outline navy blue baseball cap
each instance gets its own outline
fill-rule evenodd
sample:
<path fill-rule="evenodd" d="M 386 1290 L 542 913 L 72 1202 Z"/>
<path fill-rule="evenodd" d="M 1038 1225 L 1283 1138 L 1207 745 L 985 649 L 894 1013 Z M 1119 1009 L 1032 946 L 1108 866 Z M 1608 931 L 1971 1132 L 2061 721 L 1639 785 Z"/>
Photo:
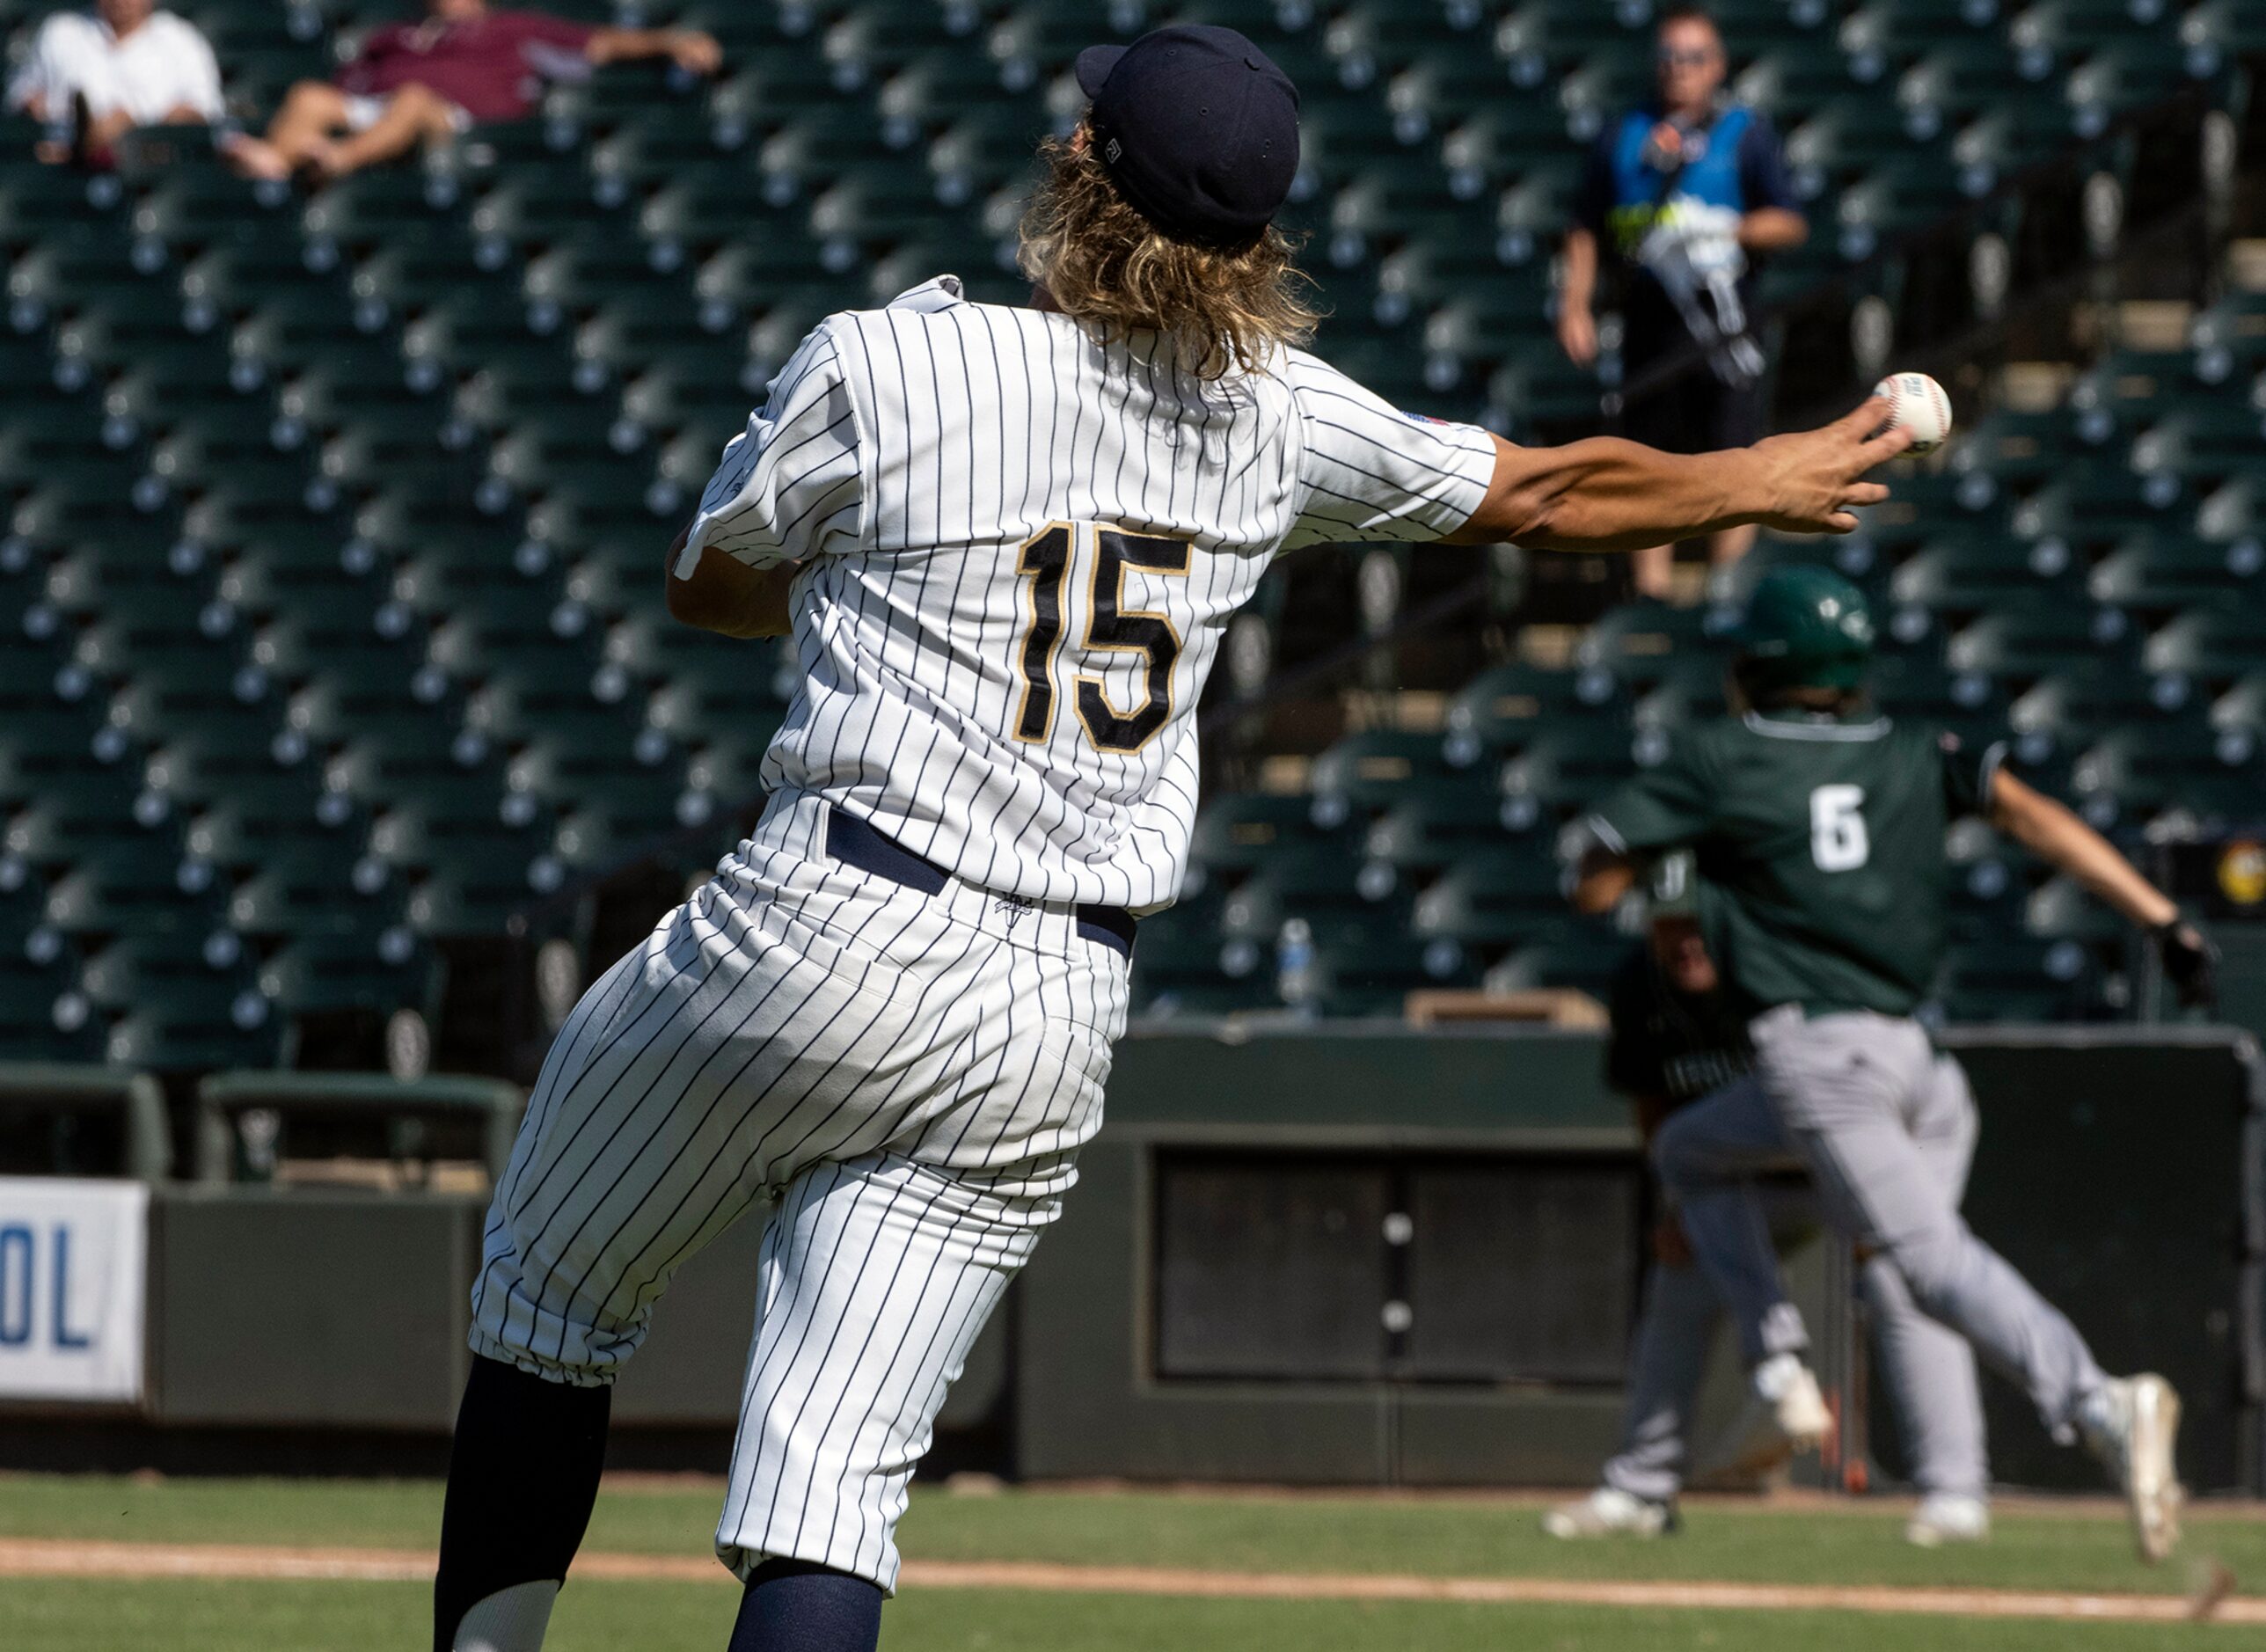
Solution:
<path fill-rule="evenodd" d="M 1297 91 L 1284 72 L 1241 33 L 1222 26 L 1175 25 L 1154 30 L 1124 47 L 1093 47 L 1078 54 L 1074 69 L 1078 84 L 1092 103 L 1089 122 L 1098 157 L 1122 197 L 1169 238 L 1210 247 L 1234 247 L 1252 242 L 1263 231 L 1287 197 L 1298 164 Z"/>

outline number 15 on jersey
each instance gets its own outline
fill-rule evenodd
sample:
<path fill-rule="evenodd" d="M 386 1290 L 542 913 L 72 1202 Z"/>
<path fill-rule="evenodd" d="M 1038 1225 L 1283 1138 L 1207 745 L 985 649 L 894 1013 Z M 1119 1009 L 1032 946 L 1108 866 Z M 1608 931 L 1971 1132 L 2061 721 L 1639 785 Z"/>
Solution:
<path fill-rule="evenodd" d="M 1125 607 L 1125 578 L 1129 568 L 1154 574 L 1186 576 L 1190 567 L 1190 545 L 1184 539 L 1140 534 L 1091 523 L 1055 523 L 1020 546 L 1016 567 L 1027 584 L 1027 621 L 1017 649 L 1016 666 L 1024 685 L 1012 731 L 1020 742 L 1043 742 L 1052 735 L 1056 714 L 1055 660 L 1070 622 L 1065 598 L 1077 584 L 1070 576 L 1076 563 L 1087 565 L 1080 646 L 1089 652 L 1120 652 L 1141 656 L 1142 698 L 1129 711 L 1114 705 L 1101 677 L 1079 672 L 1071 683 L 1074 710 L 1090 742 L 1100 751 L 1137 751 L 1165 727 L 1172 713 L 1172 674 L 1182 642 L 1167 614 Z"/>

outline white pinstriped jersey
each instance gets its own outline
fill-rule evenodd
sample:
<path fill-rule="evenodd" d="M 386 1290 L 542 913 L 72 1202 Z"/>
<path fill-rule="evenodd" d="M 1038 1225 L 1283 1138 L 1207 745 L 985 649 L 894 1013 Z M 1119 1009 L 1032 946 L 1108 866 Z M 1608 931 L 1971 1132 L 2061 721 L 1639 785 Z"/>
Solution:
<path fill-rule="evenodd" d="M 678 574 L 718 552 L 757 567 L 804 561 L 791 596 L 802 683 L 764 769 L 767 786 L 818 794 L 977 887 L 1027 899 L 1158 907 L 1177 893 L 1197 804 L 1195 707 L 1225 626 L 1281 549 L 1334 541 L 1434 539 L 1463 525 L 1484 497 L 1495 460 L 1486 432 L 1404 415 L 1305 352 L 1285 352 L 1269 372 L 1205 381 L 1175 366 L 1169 341 L 1144 333 L 1105 343 L 1064 316 L 966 302 L 948 275 L 905 294 L 884 310 L 832 315 L 805 340 L 707 484 Z"/>

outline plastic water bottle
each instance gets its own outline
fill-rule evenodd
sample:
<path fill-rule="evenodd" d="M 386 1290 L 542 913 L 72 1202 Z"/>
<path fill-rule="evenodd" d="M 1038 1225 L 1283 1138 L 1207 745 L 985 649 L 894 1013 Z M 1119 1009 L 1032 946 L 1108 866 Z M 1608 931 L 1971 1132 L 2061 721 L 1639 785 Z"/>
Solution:
<path fill-rule="evenodd" d="M 1277 992 L 1284 1004 L 1297 1009 L 1309 1010 L 1317 993 L 1314 941 L 1311 926 L 1305 919 L 1293 917 L 1284 921 L 1279 932 L 1276 948 Z"/>

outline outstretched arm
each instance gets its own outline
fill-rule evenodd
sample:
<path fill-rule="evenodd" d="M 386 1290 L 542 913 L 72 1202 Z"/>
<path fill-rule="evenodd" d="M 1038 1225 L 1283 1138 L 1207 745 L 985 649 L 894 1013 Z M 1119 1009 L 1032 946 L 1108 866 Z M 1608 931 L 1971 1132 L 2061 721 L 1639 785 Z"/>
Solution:
<path fill-rule="evenodd" d="M 750 639 L 787 635 L 792 627 L 787 592 L 800 564 L 787 563 L 758 571 L 722 552 L 701 555 L 688 575 L 678 576 L 677 560 L 689 539 L 690 523 L 670 546 L 663 571 L 667 605 L 671 616 L 684 624 L 734 638 Z"/>
<path fill-rule="evenodd" d="M 1990 825 L 2077 881 L 2080 885 L 2131 921 L 2152 931 L 2177 920 L 2179 910 L 2101 835 L 2064 805 L 2001 771 L 1992 776 L 1988 815 Z"/>
<path fill-rule="evenodd" d="M 2166 973 L 2183 1005 L 2209 1005 L 2215 996 L 2215 949 L 2197 928 L 2181 921 L 2177 906 L 2100 834 L 2060 802 L 2000 771 L 1992 778 L 1987 818 L 1996 829 L 2071 877 L 2126 918 L 2147 930 L 2158 947 Z"/>
<path fill-rule="evenodd" d="M 1698 455 L 1673 455 L 1615 438 L 1592 438 L 1554 448 L 1519 448 L 1498 439 L 1491 486 L 1479 508 L 1449 544 L 1488 544 L 1509 541 L 1541 549 L 1604 552 L 1638 549 L 1754 523 L 1795 532 L 1850 532 L 1858 525 L 1852 508 L 1880 502 L 1889 495 L 1885 486 L 1862 480 L 1868 471 L 1910 446 L 1910 432 L 1887 424 L 1890 405 L 1876 398 L 1823 428 L 1768 438 L 1751 448 Z"/>
<path fill-rule="evenodd" d="M 721 48 L 713 36 L 695 29 L 601 27 L 591 33 L 583 52 L 593 65 L 666 56 L 691 73 L 705 76 L 716 73 L 722 62 Z"/>

